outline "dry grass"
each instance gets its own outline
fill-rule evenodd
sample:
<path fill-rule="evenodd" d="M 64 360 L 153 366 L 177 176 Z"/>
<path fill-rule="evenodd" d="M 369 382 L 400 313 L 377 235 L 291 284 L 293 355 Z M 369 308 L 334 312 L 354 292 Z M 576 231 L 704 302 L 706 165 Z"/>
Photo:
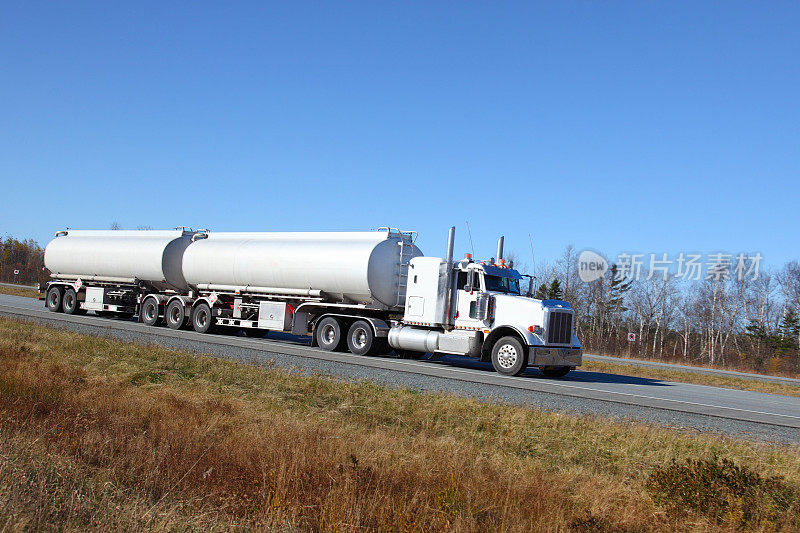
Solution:
<path fill-rule="evenodd" d="M 741 526 L 736 517 L 709 515 L 700 510 L 678 516 L 657 504 L 647 491 L 649 475 L 661 467 L 692 457 L 723 457 L 765 476 L 783 476 L 793 496 L 800 481 L 800 449 L 686 433 L 638 424 L 545 413 L 531 409 L 338 380 L 228 362 L 172 350 L 96 338 L 0 318 L 0 529 L 210 529 L 248 528 L 296 530 L 613 531 L 732 530 Z M 795 505 L 776 523 L 752 520 L 747 527 L 791 530 L 800 527 L 800 513 Z"/>
<path fill-rule="evenodd" d="M 758 370 L 751 365 L 741 363 L 727 362 L 724 364 L 714 364 L 702 363 L 696 360 L 688 360 L 668 357 L 660 358 L 628 353 L 611 353 L 603 351 L 599 351 L 587 350 L 591 353 L 619 359 L 622 364 L 627 360 L 666 363 L 674 364 L 690 368 L 697 368 L 711 370 L 719 370 L 734 371 L 792 378 L 800 378 L 800 373 L 787 368 L 779 364 L 768 364 L 766 369 Z M 739 354 L 744 358 L 747 354 Z"/>
<path fill-rule="evenodd" d="M 15 296 L 19 296 L 31 298 L 38 298 L 39 294 L 38 290 L 34 289 L 26 288 L 12 287 L 4 286 L 0 285 L 0 294 L 5 294 Z"/>
<path fill-rule="evenodd" d="M 800 397 L 800 386 L 783 383 L 775 383 L 718 375 L 704 374 L 678 370 L 642 367 L 623 363 L 584 360 L 581 369 L 589 371 L 638 377 L 668 381 L 697 384 L 718 387 Z"/>

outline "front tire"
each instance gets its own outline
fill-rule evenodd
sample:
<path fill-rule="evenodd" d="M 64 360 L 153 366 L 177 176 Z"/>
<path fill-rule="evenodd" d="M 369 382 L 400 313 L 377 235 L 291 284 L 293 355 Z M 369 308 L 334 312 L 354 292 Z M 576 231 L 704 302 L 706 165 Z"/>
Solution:
<path fill-rule="evenodd" d="M 167 306 L 165 313 L 165 318 L 167 325 L 170 329 L 177 330 L 182 328 L 186 321 L 185 308 L 183 302 L 179 300 L 172 300 Z"/>
<path fill-rule="evenodd" d="M 52 312 L 61 312 L 62 310 L 63 288 L 58 286 L 53 286 L 48 289 L 46 299 L 46 307 Z"/>
<path fill-rule="evenodd" d="M 214 320 L 211 308 L 207 303 L 199 303 L 194 309 L 192 313 L 192 324 L 195 331 L 199 333 L 208 333 L 213 331 L 213 324 Z"/>
<path fill-rule="evenodd" d="M 159 322 L 159 305 L 157 299 L 154 297 L 147 297 L 141 305 L 140 312 L 141 322 L 149 326 L 156 326 Z"/>
<path fill-rule="evenodd" d="M 315 337 L 319 346 L 327 351 L 341 351 L 345 344 L 344 336 L 342 333 L 342 323 L 336 317 L 325 317 L 315 326 Z"/>
<path fill-rule="evenodd" d="M 500 339 L 495 343 L 492 349 L 492 365 L 497 372 L 504 375 L 515 376 L 522 374 L 527 366 L 527 353 L 521 342 L 516 337 L 508 336 Z"/>

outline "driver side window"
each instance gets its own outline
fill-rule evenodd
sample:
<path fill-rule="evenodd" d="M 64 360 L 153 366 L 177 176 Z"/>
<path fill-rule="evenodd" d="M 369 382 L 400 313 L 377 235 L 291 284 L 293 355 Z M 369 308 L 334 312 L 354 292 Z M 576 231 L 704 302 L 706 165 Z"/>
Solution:
<path fill-rule="evenodd" d="M 474 291 L 480 291 L 480 286 L 479 275 L 474 271 L 463 272 L 459 270 L 457 280 L 457 290 L 466 290 L 466 287 L 469 280 L 471 278 Z"/>

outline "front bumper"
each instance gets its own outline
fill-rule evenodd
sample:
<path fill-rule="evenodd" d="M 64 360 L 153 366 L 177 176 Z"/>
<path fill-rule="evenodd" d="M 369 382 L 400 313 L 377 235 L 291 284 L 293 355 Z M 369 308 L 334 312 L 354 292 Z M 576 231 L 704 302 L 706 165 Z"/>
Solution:
<path fill-rule="evenodd" d="M 576 367 L 582 365 L 582 348 L 556 347 L 529 346 L 528 364 L 531 366 L 563 366 Z"/>

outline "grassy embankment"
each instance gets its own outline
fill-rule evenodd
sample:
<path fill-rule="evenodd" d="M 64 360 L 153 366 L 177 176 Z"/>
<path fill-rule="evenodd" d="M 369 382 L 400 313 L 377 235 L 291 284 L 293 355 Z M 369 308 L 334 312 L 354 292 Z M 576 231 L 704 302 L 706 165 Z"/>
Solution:
<path fill-rule="evenodd" d="M 31 298 L 39 298 L 39 292 L 35 289 L 18 287 L 14 287 L 4 286 L 0 285 L 0 294 L 6 294 L 15 296 L 19 296 Z"/>
<path fill-rule="evenodd" d="M 177 351 L 86 336 L 0 318 L 0 529 L 202 529 L 234 526 L 310 530 L 507 530 L 646 531 L 800 528 L 800 448 L 768 445 L 621 422 L 556 414 L 438 394 L 428 394 L 255 367 Z"/>
<path fill-rule="evenodd" d="M 641 367 L 623 363 L 584 360 L 580 370 L 638 377 L 667 381 L 697 384 L 710 386 L 800 397 L 800 386 L 784 383 L 773 383 L 721 375 L 704 374 L 678 370 Z"/>

